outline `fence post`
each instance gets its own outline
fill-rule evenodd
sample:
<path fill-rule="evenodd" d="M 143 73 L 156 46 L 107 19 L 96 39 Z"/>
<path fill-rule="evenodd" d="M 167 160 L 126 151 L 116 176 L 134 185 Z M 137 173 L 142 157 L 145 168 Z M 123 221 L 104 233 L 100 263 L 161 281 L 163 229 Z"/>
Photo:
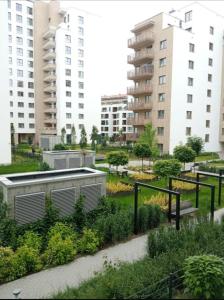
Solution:
<path fill-rule="evenodd" d="M 172 195 L 173 194 L 169 193 L 169 197 L 168 208 L 168 221 L 171 222 L 171 216 L 172 202 Z M 169 190 L 172 190 L 172 178 L 169 177 Z"/>
<path fill-rule="evenodd" d="M 138 221 L 138 184 L 139 183 L 135 182 L 134 187 L 134 233 L 137 234 L 138 232 L 138 223 L 137 225 Z"/>
<path fill-rule="evenodd" d="M 167 299 L 172 299 L 172 294 L 173 286 L 172 288 L 173 279 L 173 275 L 171 272 L 169 275 L 169 293 L 168 297 L 170 297 Z"/>
<path fill-rule="evenodd" d="M 218 201 L 219 207 L 221 204 L 221 196 L 222 182 L 222 170 L 220 170 L 219 173 L 219 188 Z"/>
<path fill-rule="evenodd" d="M 215 207 L 214 209 L 215 194 L 215 186 L 212 186 L 211 189 L 211 219 L 213 222 L 214 218 L 214 211 Z"/>
<path fill-rule="evenodd" d="M 176 197 L 176 230 L 179 230 L 180 228 L 180 194 L 177 194 Z"/>
<path fill-rule="evenodd" d="M 198 208 L 199 204 L 199 184 L 197 184 L 196 187 L 196 208 Z M 199 173 L 197 173 L 196 180 L 198 183 L 199 181 Z"/>

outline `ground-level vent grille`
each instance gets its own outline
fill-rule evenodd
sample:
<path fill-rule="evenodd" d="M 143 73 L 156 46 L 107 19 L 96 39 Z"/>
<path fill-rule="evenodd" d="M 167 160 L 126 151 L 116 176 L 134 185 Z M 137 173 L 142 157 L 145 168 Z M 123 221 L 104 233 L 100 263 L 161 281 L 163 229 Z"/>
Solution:
<path fill-rule="evenodd" d="M 81 167 L 81 158 L 79 157 L 75 157 L 73 158 L 69 158 L 69 168 L 76 168 Z"/>
<path fill-rule="evenodd" d="M 66 159 L 55 159 L 54 162 L 54 167 L 56 170 L 61 169 L 66 169 Z"/>
<path fill-rule="evenodd" d="M 91 156 L 86 156 L 84 160 L 83 159 L 83 163 L 85 167 L 89 167 L 93 165 L 93 157 Z"/>
<path fill-rule="evenodd" d="M 86 212 L 88 212 L 96 208 L 99 202 L 99 200 L 101 196 L 101 184 L 94 184 L 92 185 L 82 186 L 80 189 L 80 194 L 84 196 L 85 197 L 84 204 L 84 208 Z"/>
<path fill-rule="evenodd" d="M 74 209 L 74 207 L 76 199 L 76 188 L 69 188 L 65 189 L 51 190 L 51 196 L 52 202 L 55 208 L 57 208 L 59 211 L 59 216 L 62 217 L 68 216 L 71 215 Z"/>
<path fill-rule="evenodd" d="M 15 197 L 15 219 L 18 223 L 20 225 L 31 223 L 43 218 L 45 213 L 45 195 L 44 191 L 39 193 L 27 194 L 16 196 Z"/>
<path fill-rule="evenodd" d="M 49 149 L 49 139 L 47 138 L 41 138 L 40 140 L 40 144 L 41 148 L 45 149 Z"/>

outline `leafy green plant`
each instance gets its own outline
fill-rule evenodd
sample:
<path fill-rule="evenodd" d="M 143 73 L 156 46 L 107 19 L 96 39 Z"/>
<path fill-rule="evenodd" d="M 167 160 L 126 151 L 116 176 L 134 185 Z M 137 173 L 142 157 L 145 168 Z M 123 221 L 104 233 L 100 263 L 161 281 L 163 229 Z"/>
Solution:
<path fill-rule="evenodd" d="M 3 247 L 10 246 L 14 249 L 16 248 L 17 240 L 17 226 L 15 221 L 7 218 L 5 218 L 0 220 L 0 246 L 5 246 Z"/>
<path fill-rule="evenodd" d="M 117 170 L 119 165 L 123 166 L 127 164 L 128 162 L 128 155 L 123 151 L 112 151 L 107 154 L 107 160 L 110 165 L 116 166 Z"/>
<path fill-rule="evenodd" d="M 43 222 L 43 233 L 44 235 L 48 232 L 49 228 L 53 226 L 58 220 L 59 222 L 59 210 L 53 206 L 51 199 L 47 199 L 46 202 L 45 217 L 44 215 Z"/>
<path fill-rule="evenodd" d="M 61 150 L 67 150 L 67 146 L 63 144 L 57 144 L 54 146 L 54 150 L 58 151 Z"/>
<path fill-rule="evenodd" d="M 134 146 L 133 151 L 136 156 L 142 159 L 142 172 L 143 170 L 143 162 L 144 158 L 149 158 L 152 154 L 152 152 L 148 144 L 144 143 L 136 143 Z"/>
<path fill-rule="evenodd" d="M 84 253 L 92 254 L 95 253 L 98 249 L 101 243 L 101 237 L 100 237 L 98 232 L 92 229 L 86 228 L 84 228 L 83 231 L 82 236 L 80 240 L 78 240 L 78 248 L 79 252 Z"/>
<path fill-rule="evenodd" d="M 13 263 L 13 259 L 14 253 L 12 249 L 8 247 L 0 247 L 0 283 L 6 282 L 12 280 L 16 277 L 14 268 Z"/>
<path fill-rule="evenodd" d="M 73 242 L 77 239 L 77 235 L 72 227 L 73 226 L 67 225 L 61 222 L 57 222 L 53 227 L 51 227 L 48 233 L 48 239 L 50 239 L 54 236 L 58 234 L 60 234 L 61 237 L 64 241 L 67 238 L 71 239 Z"/>
<path fill-rule="evenodd" d="M 214 255 L 201 255 L 197 256 L 192 256 L 185 259 L 184 266 L 184 283 L 186 287 L 186 292 L 191 295 L 199 299 L 219 299 L 223 296 L 224 286 L 224 262 L 223 258 L 220 258 Z"/>
<path fill-rule="evenodd" d="M 174 155 L 175 159 L 177 159 L 181 162 L 185 164 L 186 163 L 194 161 L 194 160 L 196 156 L 196 152 L 191 148 L 187 146 L 179 145 L 174 148 Z"/>
<path fill-rule="evenodd" d="M 197 156 L 200 154 L 203 149 L 204 145 L 203 139 L 200 137 L 194 136 L 190 136 L 192 137 L 188 137 L 187 142 L 187 144 L 186 145 L 192 149 L 193 150 L 194 150 Z"/>
<path fill-rule="evenodd" d="M 159 155 L 159 151 L 157 143 L 156 134 L 156 130 L 157 129 L 153 128 L 152 123 L 148 123 L 147 125 L 146 123 L 144 130 L 141 134 L 137 142 L 140 143 L 148 144 L 152 152 L 152 157 L 155 157 Z"/>
<path fill-rule="evenodd" d="M 50 166 L 45 162 L 40 162 L 39 167 L 39 171 L 46 171 L 50 170 Z"/>
<path fill-rule="evenodd" d="M 172 159 L 168 160 L 157 160 L 153 166 L 153 170 L 155 173 L 155 174 L 159 176 L 167 179 L 170 176 L 177 176 L 180 174 L 181 170 L 181 165 L 179 161 L 175 159 Z"/>
<path fill-rule="evenodd" d="M 87 144 L 87 134 L 84 126 L 83 125 L 81 131 L 80 136 L 80 140 L 79 144 L 81 149 L 82 149 L 86 148 Z"/>
<path fill-rule="evenodd" d="M 87 218 L 84 208 L 84 203 L 85 197 L 82 195 L 81 194 L 79 198 L 76 202 L 74 206 L 74 211 L 71 217 L 75 228 L 78 232 L 81 232 L 82 230 L 86 225 L 86 216 Z"/>
<path fill-rule="evenodd" d="M 17 243 L 20 247 L 25 246 L 29 247 L 30 248 L 34 249 L 39 253 L 41 249 L 42 245 L 42 237 L 36 233 L 35 233 L 32 231 L 26 231 L 24 234 L 24 235 L 18 237 Z"/>

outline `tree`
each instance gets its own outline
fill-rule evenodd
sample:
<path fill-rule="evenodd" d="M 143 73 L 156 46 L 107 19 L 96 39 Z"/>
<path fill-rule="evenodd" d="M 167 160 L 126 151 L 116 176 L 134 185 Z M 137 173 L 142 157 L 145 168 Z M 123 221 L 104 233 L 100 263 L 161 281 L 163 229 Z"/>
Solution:
<path fill-rule="evenodd" d="M 175 159 L 171 159 L 169 160 L 159 160 L 155 162 L 153 166 L 153 170 L 156 175 L 166 179 L 166 182 L 169 176 L 177 176 L 180 174 L 181 170 L 181 165 L 179 161 Z"/>
<path fill-rule="evenodd" d="M 121 129 L 123 128 L 119 129 L 117 137 L 119 141 L 120 147 L 122 146 L 122 142 L 124 138 L 123 129 Z"/>
<path fill-rule="evenodd" d="M 149 158 L 152 154 L 152 152 L 148 144 L 142 143 L 143 144 L 138 143 L 134 145 L 133 151 L 136 156 L 142 159 L 142 172 L 143 170 L 143 159 L 145 158 Z"/>
<path fill-rule="evenodd" d="M 76 145 L 76 138 L 77 138 L 76 134 L 76 130 L 74 124 L 73 125 L 71 129 L 71 141 L 72 145 Z"/>
<path fill-rule="evenodd" d="M 61 130 L 61 140 L 62 144 L 65 144 L 66 128 L 65 130 L 64 126 Z"/>
<path fill-rule="evenodd" d="M 180 161 L 180 162 L 184 163 L 184 170 L 185 168 L 185 163 L 194 161 L 196 154 L 194 150 L 193 150 L 189 147 L 181 145 L 174 147 L 174 157 Z"/>
<path fill-rule="evenodd" d="M 159 155 L 159 150 L 157 144 L 156 135 L 156 131 L 153 127 L 151 123 L 149 123 L 145 125 L 145 129 L 143 133 L 142 133 L 137 141 L 139 143 L 148 144 L 152 152 L 152 156 L 155 157 Z"/>
<path fill-rule="evenodd" d="M 186 145 L 192 149 L 193 150 L 194 150 L 197 156 L 200 154 L 203 149 L 204 145 L 203 139 L 201 137 L 193 136 L 192 137 L 188 137 Z"/>
<path fill-rule="evenodd" d="M 129 159 L 128 160 L 128 155 L 123 151 L 112 151 L 107 154 L 107 160 L 110 165 L 116 166 L 116 167 L 118 171 L 118 166 L 123 166 L 127 164 Z"/>
<path fill-rule="evenodd" d="M 81 130 L 81 135 L 79 144 L 81 149 L 82 149 L 86 148 L 87 144 L 87 136 L 84 125 Z"/>
<path fill-rule="evenodd" d="M 90 138 L 91 142 L 91 149 L 94 150 L 95 150 L 96 146 L 96 142 L 98 141 L 98 132 L 99 132 L 96 126 L 94 125 L 93 124 L 91 136 Z"/>
<path fill-rule="evenodd" d="M 11 145 L 14 146 L 15 146 L 15 135 L 14 137 L 15 133 L 15 128 L 13 123 L 11 123 L 11 129 L 10 127 L 11 131 Z"/>

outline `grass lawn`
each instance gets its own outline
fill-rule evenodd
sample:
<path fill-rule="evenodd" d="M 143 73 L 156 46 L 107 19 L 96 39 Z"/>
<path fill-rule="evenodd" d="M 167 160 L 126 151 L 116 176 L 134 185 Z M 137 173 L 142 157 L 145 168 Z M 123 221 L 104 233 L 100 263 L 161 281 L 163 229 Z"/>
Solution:
<path fill-rule="evenodd" d="M 216 154 L 211 155 L 213 154 L 209 155 L 203 155 L 205 156 L 201 155 L 200 157 L 200 155 L 196 157 L 195 161 L 198 162 L 210 160 L 217 159 L 220 157 Z"/>
<path fill-rule="evenodd" d="M 13 163 L 10 165 L 0 165 L 0 175 L 3 174 L 18 173 L 27 172 L 38 171 L 39 169 L 39 161 L 34 159 L 24 158 L 20 156 L 17 156 L 13 158 Z"/>

